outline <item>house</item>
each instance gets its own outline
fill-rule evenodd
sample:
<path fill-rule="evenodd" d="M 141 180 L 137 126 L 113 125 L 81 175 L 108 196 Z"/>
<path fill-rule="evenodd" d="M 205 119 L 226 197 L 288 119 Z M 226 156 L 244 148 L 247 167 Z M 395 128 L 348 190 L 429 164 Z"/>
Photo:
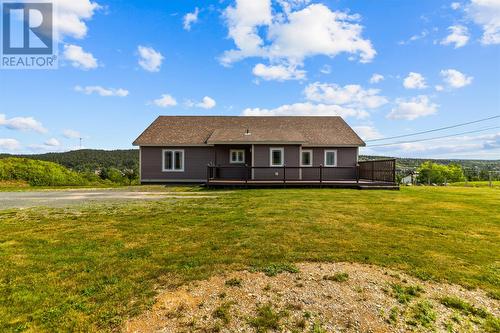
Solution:
<path fill-rule="evenodd" d="M 140 167 L 141 183 L 210 183 L 210 185 L 236 183 L 254 184 L 258 182 L 267 184 L 301 182 L 331 182 L 348 181 L 358 183 L 361 175 L 367 172 L 358 162 L 359 147 L 366 145 L 363 141 L 341 117 L 253 117 L 231 116 L 160 116 L 132 143 L 140 148 Z M 375 174 L 373 169 L 370 175 L 374 178 Z M 394 181 L 391 177 L 387 182 Z"/>

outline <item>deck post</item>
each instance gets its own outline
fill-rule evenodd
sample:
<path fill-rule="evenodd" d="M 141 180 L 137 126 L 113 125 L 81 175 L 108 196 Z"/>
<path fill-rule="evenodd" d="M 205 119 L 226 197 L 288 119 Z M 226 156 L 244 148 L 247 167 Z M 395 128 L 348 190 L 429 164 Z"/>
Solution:
<path fill-rule="evenodd" d="M 375 175 L 374 177 L 374 172 L 375 162 L 373 161 L 371 161 L 371 177 L 372 183 L 375 179 L 374 180 Z"/>
<path fill-rule="evenodd" d="M 248 178 L 249 168 L 247 164 L 245 164 L 245 188 L 248 188 Z"/>
<path fill-rule="evenodd" d="M 320 188 L 322 187 L 323 177 L 323 166 L 321 163 L 319 168 L 320 172 Z"/>
<path fill-rule="evenodd" d="M 359 165 L 356 165 L 356 170 L 355 168 L 356 172 L 356 183 L 359 184 L 360 174 L 359 167 L 360 169 Z"/>
<path fill-rule="evenodd" d="M 283 165 L 283 182 L 285 188 L 286 186 L 286 165 Z"/>
<path fill-rule="evenodd" d="M 393 175 L 392 180 L 393 178 L 393 183 L 396 183 L 396 159 L 394 159 L 393 162 Z"/>
<path fill-rule="evenodd" d="M 207 165 L 206 180 L 206 184 L 207 188 L 209 188 L 210 172 L 210 164 Z"/>

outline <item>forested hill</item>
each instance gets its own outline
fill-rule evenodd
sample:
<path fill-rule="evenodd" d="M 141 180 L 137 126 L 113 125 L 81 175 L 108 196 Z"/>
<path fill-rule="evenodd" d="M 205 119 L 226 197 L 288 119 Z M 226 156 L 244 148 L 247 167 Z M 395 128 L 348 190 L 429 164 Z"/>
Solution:
<path fill-rule="evenodd" d="M 22 157 L 58 163 L 73 170 L 80 171 L 93 171 L 105 168 L 116 168 L 120 170 L 127 169 L 132 169 L 137 170 L 139 161 L 139 149 L 121 150 L 101 150 L 83 149 L 73 151 L 58 153 L 49 153 L 33 155 L 14 155 L 4 154 L 0 155 L 0 158 L 11 157 Z"/>
<path fill-rule="evenodd" d="M 77 171 L 93 171 L 105 168 L 116 168 L 120 170 L 129 169 L 137 170 L 139 161 L 139 153 L 138 149 L 122 150 L 111 150 L 113 151 L 84 149 L 60 153 L 50 153 L 34 155 L 18 155 L 0 154 L 0 158 L 11 157 L 22 157 L 41 160 L 58 163 L 64 166 Z M 454 163 L 468 169 L 476 168 L 482 170 L 500 170 L 500 160 L 460 160 L 442 159 L 431 161 L 441 164 L 449 164 Z M 402 158 L 397 158 L 397 168 L 404 170 L 415 169 L 421 164 L 430 159 Z M 388 158 L 381 156 L 360 156 L 360 160 L 366 160 Z"/>

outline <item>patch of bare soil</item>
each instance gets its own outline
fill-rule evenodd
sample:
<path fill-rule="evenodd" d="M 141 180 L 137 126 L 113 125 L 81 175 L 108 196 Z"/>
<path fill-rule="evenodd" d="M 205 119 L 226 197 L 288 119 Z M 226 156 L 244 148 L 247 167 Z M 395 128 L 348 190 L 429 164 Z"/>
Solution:
<path fill-rule="evenodd" d="M 498 332 L 500 301 L 489 298 L 482 290 L 468 290 L 456 285 L 421 281 L 402 273 L 374 266 L 348 263 L 305 263 L 297 265 L 298 273 L 282 273 L 275 276 L 268 276 L 260 272 L 239 271 L 182 286 L 178 289 L 161 293 L 150 311 L 127 322 L 124 327 L 124 332 L 265 332 L 269 331 L 288 332 L 403 332 L 411 331 L 424 332 Z"/>

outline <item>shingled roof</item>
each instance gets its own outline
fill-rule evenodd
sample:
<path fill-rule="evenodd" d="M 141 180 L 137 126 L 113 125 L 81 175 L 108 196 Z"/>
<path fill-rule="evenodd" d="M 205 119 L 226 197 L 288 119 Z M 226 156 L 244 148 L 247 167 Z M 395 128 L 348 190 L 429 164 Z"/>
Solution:
<path fill-rule="evenodd" d="M 259 143 L 298 143 L 311 146 L 364 146 L 365 144 L 355 132 L 345 122 L 341 117 L 334 116 L 330 117 L 301 116 L 279 117 L 254 117 L 232 116 L 160 116 L 132 143 L 137 146 L 199 145 L 212 144 Z"/>

